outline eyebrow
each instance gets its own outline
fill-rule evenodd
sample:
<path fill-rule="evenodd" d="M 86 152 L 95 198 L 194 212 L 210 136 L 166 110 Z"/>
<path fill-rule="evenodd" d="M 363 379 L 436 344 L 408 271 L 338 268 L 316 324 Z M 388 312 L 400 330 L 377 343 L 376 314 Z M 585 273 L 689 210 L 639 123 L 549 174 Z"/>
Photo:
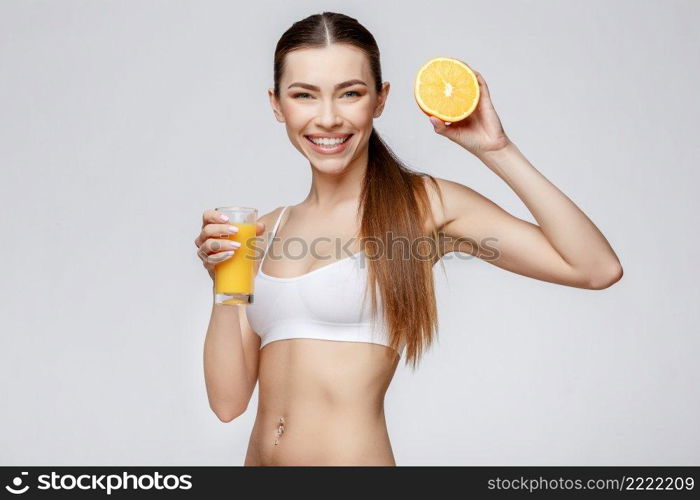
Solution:
<path fill-rule="evenodd" d="M 363 81 L 358 79 L 352 79 L 335 85 L 335 90 L 337 90 L 358 84 L 364 85 L 367 88 L 367 84 Z M 295 86 L 315 91 L 320 91 L 319 87 L 309 84 L 301 82 L 295 82 L 289 85 L 288 89 Z"/>

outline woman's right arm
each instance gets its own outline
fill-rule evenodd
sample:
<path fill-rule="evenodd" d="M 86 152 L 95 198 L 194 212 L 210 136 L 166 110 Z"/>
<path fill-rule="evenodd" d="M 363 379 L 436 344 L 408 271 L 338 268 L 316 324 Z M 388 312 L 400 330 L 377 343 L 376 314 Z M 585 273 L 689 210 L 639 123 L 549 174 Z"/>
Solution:
<path fill-rule="evenodd" d="M 259 345 L 261 340 L 250 327 L 244 310 L 245 306 L 218 304 L 213 304 L 204 345 L 204 371 L 206 388 L 210 407 L 221 421 L 228 422 L 242 414 L 246 409 L 257 381 Z M 214 210 L 204 211 L 201 234 L 194 240 L 198 249 L 197 253 L 212 278 L 214 277 L 214 265 L 230 257 L 227 252 L 235 252 L 229 240 L 219 237 L 225 234 L 230 224 L 218 219 L 220 213 Z M 258 222 L 258 235 L 264 231 L 264 224 Z"/>
<path fill-rule="evenodd" d="M 229 422 L 245 412 L 257 381 L 257 355 L 260 344 L 244 346 L 242 324 L 244 312 L 239 311 L 243 306 L 220 304 L 213 304 L 204 345 L 204 371 L 206 388 L 210 407 L 221 421 Z M 253 356 L 246 356 L 245 352 L 250 352 Z"/>

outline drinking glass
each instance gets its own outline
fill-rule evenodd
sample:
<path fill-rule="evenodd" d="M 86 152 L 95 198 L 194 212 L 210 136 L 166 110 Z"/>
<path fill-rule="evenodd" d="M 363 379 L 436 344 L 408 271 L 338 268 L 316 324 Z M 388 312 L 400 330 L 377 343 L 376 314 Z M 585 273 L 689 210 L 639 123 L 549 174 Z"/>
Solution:
<path fill-rule="evenodd" d="M 253 303 L 254 293 L 254 274 L 255 252 L 254 238 L 256 237 L 256 228 L 258 213 L 257 208 L 238 206 L 227 206 L 225 207 L 217 207 L 216 210 L 229 217 L 227 224 L 232 224 L 238 228 L 238 232 L 234 234 L 222 235 L 221 238 L 228 239 L 240 242 L 241 246 L 235 250 L 231 257 L 216 264 L 214 270 L 215 277 L 214 286 L 215 304 L 221 304 L 234 305 L 238 304 L 247 305 Z"/>

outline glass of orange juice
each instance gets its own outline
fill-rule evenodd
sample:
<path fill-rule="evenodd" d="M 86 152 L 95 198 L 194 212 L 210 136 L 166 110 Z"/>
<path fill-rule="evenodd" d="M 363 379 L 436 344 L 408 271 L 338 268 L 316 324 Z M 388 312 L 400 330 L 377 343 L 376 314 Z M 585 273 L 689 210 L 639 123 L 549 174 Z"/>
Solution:
<path fill-rule="evenodd" d="M 220 237 L 240 242 L 241 245 L 230 258 L 215 264 L 214 290 L 215 304 L 221 304 L 234 305 L 238 304 L 247 305 L 253 303 L 254 291 L 254 275 L 256 226 L 258 215 L 257 209 L 249 207 L 237 206 L 229 206 L 225 207 L 217 207 L 216 210 L 229 217 L 227 224 L 235 225 L 238 229 L 238 233 L 226 235 Z"/>

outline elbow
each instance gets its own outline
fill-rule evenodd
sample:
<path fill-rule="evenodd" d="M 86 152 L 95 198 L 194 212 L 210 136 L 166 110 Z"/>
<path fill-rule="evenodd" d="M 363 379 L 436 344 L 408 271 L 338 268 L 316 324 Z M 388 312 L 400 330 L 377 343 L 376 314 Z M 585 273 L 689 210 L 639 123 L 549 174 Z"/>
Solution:
<path fill-rule="evenodd" d="M 220 421 L 224 423 L 228 423 L 232 421 L 242 415 L 247 409 L 247 405 L 240 407 L 222 409 L 224 408 L 212 408 L 212 410 Z"/>
<path fill-rule="evenodd" d="M 600 290 L 608 288 L 620 280 L 623 275 L 623 269 L 620 264 L 616 264 L 611 270 L 603 274 L 592 276 L 589 282 L 589 288 L 595 290 Z"/>

